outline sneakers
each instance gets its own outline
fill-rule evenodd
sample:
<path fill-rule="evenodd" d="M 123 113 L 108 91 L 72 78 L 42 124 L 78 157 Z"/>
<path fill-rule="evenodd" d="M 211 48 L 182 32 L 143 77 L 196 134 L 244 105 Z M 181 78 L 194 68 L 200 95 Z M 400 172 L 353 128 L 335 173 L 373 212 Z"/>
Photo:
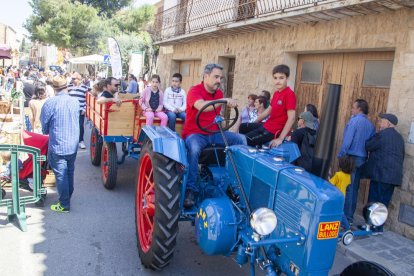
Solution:
<path fill-rule="evenodd" d="M 79 142 L 79 148 L 84 149 L 86 149 L 86 145 L 85 145 L 84 141 L 80 141 L 82 142 Z"/>
<path fill-rule="evenodd" d="M 384 232 L 382 227 L 374 227 L 372 231 L 372 235 L 375 236 L 379 235 L 383 235 L 383 231 Z"/>
<path fill-rule="evenodd" d="M 382 226 L 378 227 L 373 226 L 371 227 L 372 235 L 374 236 L 378 235 L 382 235 L 383 233 L 383 228 Z M 362 230 L 367 231 L 368 228 L 366 224 L 362 225 L 360 225 L 359 224 L 358 229 Z"/>
<path fill-rule="evenodd" d="M 60 202 L 56 202 L 58 203 L 51 205 L 50 209 L 53 211 L 60 213 L 67 213 L 71 210 L 69 208 L 65 208 L 62 206 L 61 206 Z"/>
<path fill-rule="evenodd" d="M 195 198 L 194 191 L 190 190 L 186 190 L 185 195 L 184 204 L 183 202 L 184 208 L 188 209 L 193 207 L 195 203 Z"/>

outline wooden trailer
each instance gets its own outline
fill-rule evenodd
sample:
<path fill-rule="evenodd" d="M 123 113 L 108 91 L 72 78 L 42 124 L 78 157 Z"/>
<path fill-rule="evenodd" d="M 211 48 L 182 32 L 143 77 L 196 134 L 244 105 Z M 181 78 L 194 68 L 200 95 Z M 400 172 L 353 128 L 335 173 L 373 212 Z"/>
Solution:
<path fill-rule="evenodd" d="M 139 104 L 139 100 L 135 94 L 119 94 L 118 98 L 122 100 L 122 104 L 118 106 L 114 103 L 97 104 L 97 98 L 92 93 L 87 93 L 87 102 L 86 115 L 93 125 L 90 138 L 90 155 L 91 163 L 96 166 L 101 166 L 103 184 L 105 188 L 112 189 L 116 186 L 117 172 L 118 165 L 124 162 L 126 157 L 131 157 L 138 159 L 141 146 L 137 142 L 141 130 L 146 124 L 146 119 Z M 176 126 L 176 130 L 179 136 L 183 127 L 183 121 L 177 118 Z M 117 143 L 121 143 L 122 157 L 118 161 Z M 159 125 L 161 120 L 154 118 L 154 125 Z"/>

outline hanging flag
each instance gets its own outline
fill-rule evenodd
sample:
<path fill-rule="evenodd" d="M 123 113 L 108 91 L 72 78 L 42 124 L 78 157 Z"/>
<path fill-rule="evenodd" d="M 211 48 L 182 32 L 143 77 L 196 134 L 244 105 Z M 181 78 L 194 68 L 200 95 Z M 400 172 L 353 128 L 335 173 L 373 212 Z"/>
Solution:
<path fill-rule="evenodd" d="M 110 56 L 110 60 L 112 71 L 112 76 L 118 79 L 122 78 L 122 70 L 121 55 L 118 43 L 117 42 L 114 38 L 110 37 L 108 39 L 108 47 Z"/>

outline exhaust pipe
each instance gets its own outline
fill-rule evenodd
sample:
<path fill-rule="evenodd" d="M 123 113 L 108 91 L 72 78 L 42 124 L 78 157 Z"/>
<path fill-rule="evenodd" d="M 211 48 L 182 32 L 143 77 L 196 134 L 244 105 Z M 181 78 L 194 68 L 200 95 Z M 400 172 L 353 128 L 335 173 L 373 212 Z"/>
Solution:
<path fill-rule="evenodd" d="M 327 96 L 322 109 L 324 114 L 321 114 L 321 120 L 316 143 L 315 152 L 312 164 L 312 173 L 324 179 L 328 177 L 329 170 L 332 154 L 334 147 L 334 143 L 336 135 L 336 130 L 340 99 L 342 85 L 336 84 L 328 84 L 328 91 Z"/>

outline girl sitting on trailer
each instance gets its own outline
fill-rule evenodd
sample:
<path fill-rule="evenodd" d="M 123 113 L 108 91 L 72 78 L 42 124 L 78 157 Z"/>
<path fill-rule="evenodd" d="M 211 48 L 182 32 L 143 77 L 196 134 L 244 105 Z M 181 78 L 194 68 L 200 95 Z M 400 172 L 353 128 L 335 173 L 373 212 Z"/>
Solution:
<path fill-rule="evenodd" d="M 154 117 L 158 117 L 161 121 L 161 126 L 166 126 L 168 121 L 168 117 L 163 110 L 163 92 L 159 89 L 160 81 L 160 77 L 157 75 L 153 75 L 151 79 L 151 85 L 143 90 L 141 97 L 140 103 L 143 113 L 146 118 L 146 125 L 153 125 Z"/>

